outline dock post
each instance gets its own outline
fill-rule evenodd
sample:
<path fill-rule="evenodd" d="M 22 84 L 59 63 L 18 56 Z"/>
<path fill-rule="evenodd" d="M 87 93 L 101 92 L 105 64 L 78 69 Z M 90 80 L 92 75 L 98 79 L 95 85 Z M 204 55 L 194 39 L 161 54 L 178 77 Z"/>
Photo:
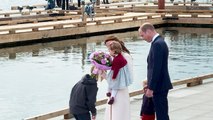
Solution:
<path fill-rule="evenodd" d="M 165 9 L 165 0 L 158 0 L 158 9 Z"/>
<path fill-rule="evenodd" d="M 190 83 L 187 83 L 187 87 L 191 87 L 195 86 L 200 85 L 203 83 L 202 79 L 198 77 L 199 78 L 194 79 L 194 81 Z"/>
<path fill-rule="evenodd" d="M 64 117 L 64 119 L 71 119 L 73 116 L 69 114 L 65 114 Z"/>
<path fill-rule="evenodd" d="M 16 59 L 16 53 L 14 52 L 10 53 L 9 54 L 9 59 Z"/>

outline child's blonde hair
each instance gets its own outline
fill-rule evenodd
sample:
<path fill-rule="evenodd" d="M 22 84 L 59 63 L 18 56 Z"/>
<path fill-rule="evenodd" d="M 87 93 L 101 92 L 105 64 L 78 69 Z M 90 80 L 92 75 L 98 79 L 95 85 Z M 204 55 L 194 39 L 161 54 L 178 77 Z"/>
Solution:
<path fill-rule="evenodd" d="M 101 81 L 105 78 L 103 78 L 98 74 L 94 74 L 93 71 L 95 68 L 95 66 L 92 66 L 91 69 L 90 73 L 91 71 L 91 77 L 97 80 L 98 81 L 99 80 Z"/>
<path fill-rule="evenodd" d="M 95 68 L 95 66 L 92 66 L 90 71 L 91 75 L 91 77 L 97 80 L 98 80 L 98 74 L 94 74 L 93 71 Z"/>
<path fill-rule="evenodd" d="M 122 52 L 122 47 L 120 43 L 116 41 L 112 41 L 109 46 L 109 49 L 115 51 L 115 54 L 118 54 Z"/>

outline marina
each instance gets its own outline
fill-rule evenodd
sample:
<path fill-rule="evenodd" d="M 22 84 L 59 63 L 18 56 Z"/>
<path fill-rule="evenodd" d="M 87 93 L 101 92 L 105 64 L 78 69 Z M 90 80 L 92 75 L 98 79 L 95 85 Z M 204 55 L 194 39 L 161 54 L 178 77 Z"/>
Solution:
<path fill-rule="evenodd" d="M 213 5 L 203 6 L 209 9 L 207 10 L 188 10 L 186 6 L 175 6 L 176 9 L 174 9 L 174 5 L 168 5 L 165 10 L 160 9 L 156 9 L 157 5 L 149 7 L 147 4 L 146 7 L 140 6 L 136 6 L 136 4 L 129 3 L 129 4 L 124 3 L 116 4 L 115 8 L 106 7 L 105 4 L 103 9 L 101 6 L 96 8 L 96 12 L 94 20 L 88 18 L 83 14 L 82 10 L 49 10 L 21 12 L 21 15 L 25 15 L 20 17 L 10 17 L 9 13 L 1 13 L 3 16 L 0 21 L 1 26 L 0 31 L 1 36 L 0 39 L 0 44 L 4 46 L 8 46 L 15 45 L 20 43 L 39 42 L 58 40 L 66 38 L 71 38 L 77 36 L 89 36 L 94 35 L 103 34 L 110 31 L 114 31 L 127 30 L 133 28 L 138 28 L 142 23 L 146 22 L 150 22 L 157 26 L 167 26 L 187 24 L 195 26 L 198 25 L 203 25 L 212 27 L 213 20 L 212 22 L 213 13 L 212 11 Z M 106 6 L 113 6 L 113 4 L 109 4 L 111 5 Z M 12 14 L 16 13 L 11 13 Z"/>
<path fill-rule="evenodd" d="M 200 95 L 197 94 L 207 91 L 211 88 L 212 84 L 213 38 L 213 4 L 210 2 L 197 2 L 193 3 L 187 2 L 185 3 L 176 1 L 172 3 L 167 1 L 164 9 L 158 9 L 157 2 L 138 1 L 134 2 L 124 2 L 105 4 L 101 4 L 95 8 L 96 13 L 94 19 L 87 17 L 83 17 L 82 10 L 61 10 L 59 7 L 51 10 L 45 10 L 45 4 L 34 5 L 32 10 L 27 9 L 25 5 L 22 11 L 18 10 L 18 6 L 11 6 L 6 10 L 1 8 L 0 15 L 0 74 L 1 78 L 0 101 L 0 119 L 17 120 L 17 119 L 36 120 L 52 119 L 57 120 L 66 118 L 71 119 L 67 109 L 70 91 L 74 84 L 85 74 L 89 72 L 90 64 L 87 56 L 92 52 L 98 50 L 107 52 L 107 50 L 103 42 L 106 36 L 113 35 L 124 41 L 131 54 L 134 59 L 134 82 L 129 88 L 132 97 L 131 106 L 136 109 L 131 109 L 132 120 L 139 120 L 139 110 L 141 102 L 141 94 L 142 80 L 146 79 L 146 59 L 150 45 L 140 38 L 137 31 L 139 26 L 145 22 L 150 22 L 154 24 L 158 32 L 164 36 L 170 52 L 169 59 L 169 70 L 175 90 L 173 89 L 169 98 L 171 101 L 171 108 L 170 112 L 173 120 L 202 120 L 195 117 L 198 113 L 189 116 L 194 106 L 199 107 L 199 103 L 203 103 L 202 99 L 196 99 L 197 102 L 189 107 L 189 114 L 182 115 L 181 119 L 177 118 L 184 110 L 188 106 L 181 102 L 176 105 L 176 101 L 183 99 L 191 100 Z M 97 98 L 98 100 L 97 104 L 98 108 L 105 104 L 106 81 L 98 82 L 99 89 Z M 212 94 L 209 93 L 205 105 L 209 105 L 209 109 L 205 109 L 206 113 L 212 112 L 212 108 L 210 104 Z M 98 112 L 98 116 L 97 120 L 102 120 L 104 112 L 103 106 Z M 185 94 L 181 91 L 200 91 L 195 93 L 193 97 L 188 92 Z M 180 91 L 183 95 L 183 97 L 176 96 Z M 207 115 L 206 119 L 213 117 Z M 183 88 L 179 89 L 180 85 Z"/>
<path fill-rule="evenodd" d="M 89 37 L 44 43 L 39 43 L 31 45 L 6 48 L 1 48 L 0 51 L 0 75 L 5 79 L 1 79 L 2 84 L 0 84 L 1 89 L 0 91 L 1 97 L 0 101 L 1 105 L 0 118 L 14 120 L 28 118 L 35 116 L 53 112 L 66 108 L 67 108 L 68 104 L 70 91 L 73 85 L 85 74 L 89 72 L 90 64 L 87 60 L 87 54 L 97 50 L 107 51 L 102 41 L 105 39 L 106 35 Z M 178 28 L 161 28 L 156 30 L 164 36 L 168 44 L 170 50 L 169 65 L 170 74 L 173 81 L 180 80 L 187 78 L 191 78 L 200 75 L 212 73 L 213 66 L 211 66 L 213 59 L 213 47 L 212 49 L 213 41 L 212 28 Z M 129 32 L 109 34 L 107 34 L 116 36 L 125 41 L 127 47 L 129 48 L 134 59 L 134 70 L 135 78 L 133 83 L 129 89 L 131 93 L 141 88 L 141 81 L 146 79 L 146 59 L 150 45 L 138 37 L 138 31 Z M 97 99 L 98 100 L 105 98 L 105 91 L 107 88 L 106 81 L 98 82 L 99 88 Z"/>

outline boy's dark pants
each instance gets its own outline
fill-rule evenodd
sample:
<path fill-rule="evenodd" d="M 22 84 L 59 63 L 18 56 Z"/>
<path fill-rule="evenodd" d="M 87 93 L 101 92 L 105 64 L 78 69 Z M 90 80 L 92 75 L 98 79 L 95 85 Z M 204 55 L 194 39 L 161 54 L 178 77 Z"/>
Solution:
<path fill-rule="evenodd" d="M 91 120 L 90 113 L 87 113 L 83 114 L 76 114 L 78 115 L 74 114 L 73 114 L 76 120 Z"/>
<path fill-rule="evenodd" d="M 154 107 L 153 98 L 149 98 L 144 95 L 143 96 L 143 102 L 141 107 L 141 111 L 140 115 L 142 120 L 155 120 L 155 112 Z"/>

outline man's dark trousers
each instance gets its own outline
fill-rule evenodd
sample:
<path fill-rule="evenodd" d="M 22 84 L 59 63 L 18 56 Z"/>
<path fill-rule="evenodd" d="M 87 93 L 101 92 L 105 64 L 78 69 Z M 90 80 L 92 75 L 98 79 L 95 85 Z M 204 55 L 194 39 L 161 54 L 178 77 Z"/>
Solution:
<path fill-rule="evenodd" d="M 156 113 L 157 119 L 158 120 L 169 120 L 168 111 L 168 100 L 167 98 L 168 94 L 168 90 L 160 92 L 157 93 L 154 93 L 153 98 L 154 105 Z"/>

